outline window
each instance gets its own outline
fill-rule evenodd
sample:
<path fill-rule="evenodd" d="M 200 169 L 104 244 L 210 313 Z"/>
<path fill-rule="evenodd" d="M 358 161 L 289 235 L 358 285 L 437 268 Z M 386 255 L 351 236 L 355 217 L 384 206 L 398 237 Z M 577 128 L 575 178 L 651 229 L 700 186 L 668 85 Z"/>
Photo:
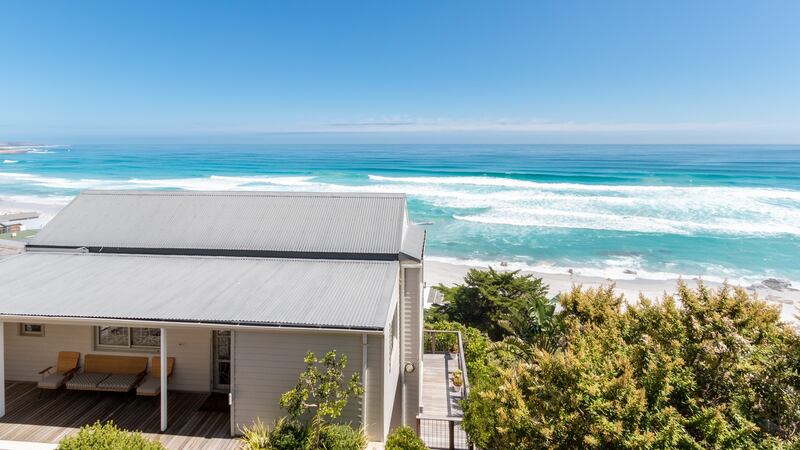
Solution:
<path fill-rule="evenodd" d="M 398 346 L 399 336 L 399 303 L 397 309 L 396 309 L 391 321 L 389 327 L 391 334 L 389 341 L 389 371 L 391 374 L 394 363 L 394 354 L 395 350 Z"/>
<path fill-rule="evenodd" d="M 20 335 L 25 336 L 44 336 L 44 324 L 37 324 L 21 323 L 20 326 Z"/>
<path fill-rule="evenodd" d="M 160 328 L 115 327 L 96 327 L 96 347 L 103 347 L 145 349 L 149 349 L 154 350 L 159 348 L 160 342 Z"/>

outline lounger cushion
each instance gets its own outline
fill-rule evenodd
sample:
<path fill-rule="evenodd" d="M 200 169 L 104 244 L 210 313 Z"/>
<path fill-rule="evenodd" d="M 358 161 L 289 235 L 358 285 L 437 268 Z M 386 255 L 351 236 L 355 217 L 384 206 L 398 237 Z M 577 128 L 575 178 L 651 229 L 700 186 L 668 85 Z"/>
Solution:
<path fill-rule="evenodd" d="M 137 395 L 152 396 L 158 395 L 160 392 L 160 380 L 156 378 L 149 378 L 138 387 L 136 391 Z"/>
<path fill-rule="evenodd" d="M 140 377 L 136 375 L 126 374 L 113 374 L 100 382 L 97 386 L 99 389 L 120 390 L 131 390 L 133 387 Z"/>
<path fill-rule="evenodd" d="M 62 374 L 57 373 L 53 373 L 46 376 L 38 383 L 38 387 L 42 389 L 57 389 L 61 387 L 64 383 L 66 377 Z"/>
<path fill-rule="evenodd" d="M 110 374 L 96 373 L 79 373 L 67 382 L 66 385 L 68 389 L 92 389 L 97 388 L 98 384 L 110 376 Z"/>

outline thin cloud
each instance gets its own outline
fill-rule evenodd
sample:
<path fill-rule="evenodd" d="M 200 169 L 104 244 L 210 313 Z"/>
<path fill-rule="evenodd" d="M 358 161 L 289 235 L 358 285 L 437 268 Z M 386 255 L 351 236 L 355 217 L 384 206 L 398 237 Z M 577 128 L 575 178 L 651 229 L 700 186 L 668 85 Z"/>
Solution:
<path fill-rule="evenodd" d="M 331 123 L 323 127 L 311 127 L 294 131 L 315 132 L 334 132 L 338 131 L 357 132 L 434 132 L 488 132 L 545 133 L 561 132 L 578 133 L 631 133 L 654 132 L 692 132 L 715 131 L 767 130 L 776 126 L 741 122 L 580 122 L 494 120 L 486 121 L 462 121 L 439 119 L 437 120 L 402 121 L 360 121 Z"/>

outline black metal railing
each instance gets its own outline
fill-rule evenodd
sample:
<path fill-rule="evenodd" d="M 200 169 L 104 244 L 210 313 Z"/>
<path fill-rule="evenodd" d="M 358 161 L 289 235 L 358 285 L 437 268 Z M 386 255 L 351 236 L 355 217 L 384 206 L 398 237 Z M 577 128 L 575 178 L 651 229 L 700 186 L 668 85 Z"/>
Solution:
<path fill-rule="evenodd" d="M 467 436 L 461 426 L 462 418 L 447 418 L 431 416 L 421 414 L 417 416 L 417 433 L 423 440 L 430 449 L 443 450 L 472 450 L 474 447 L 470 444 Z"/>

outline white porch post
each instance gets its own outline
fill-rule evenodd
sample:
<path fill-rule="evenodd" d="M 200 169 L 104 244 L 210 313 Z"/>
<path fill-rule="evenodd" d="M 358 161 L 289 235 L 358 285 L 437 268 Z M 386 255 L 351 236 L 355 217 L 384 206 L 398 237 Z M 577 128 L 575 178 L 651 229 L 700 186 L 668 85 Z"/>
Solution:
<path fill-rule="evenodd" d="M 167 364 L 167 328 L 161 328 L 160 331 L 160 405 L 161 427 L 161 432 L 166 431 L 168 420 L 168 405 L 167 401 L 168 395 L 167 377 L 168 373 Z"/>
<path fill-rule="evenodd" d="M 4 359 L 4 323 L 0 320 L 0 382 L 2 382 L 2 389 L 0 389 L 0 417 L 4 416 L 6 411 L 5 392 L 5 382 Z"/>

